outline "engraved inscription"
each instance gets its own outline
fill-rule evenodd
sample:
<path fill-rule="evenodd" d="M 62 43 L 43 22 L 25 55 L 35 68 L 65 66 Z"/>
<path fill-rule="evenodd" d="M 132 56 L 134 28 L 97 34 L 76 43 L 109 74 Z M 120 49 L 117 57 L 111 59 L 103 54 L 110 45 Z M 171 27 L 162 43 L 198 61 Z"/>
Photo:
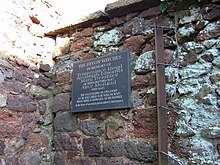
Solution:
<path fill-rule="evenodd" d="M 72 110 L 77 111 L 98 110 L 122 108 L 130 107 L 130 60 L 128 52 L 124 52 L 109 56 L 104 56 L 100 58 L 88 61 L 76 63 L 74 66 L 73 89 L 73 93 Z"/>

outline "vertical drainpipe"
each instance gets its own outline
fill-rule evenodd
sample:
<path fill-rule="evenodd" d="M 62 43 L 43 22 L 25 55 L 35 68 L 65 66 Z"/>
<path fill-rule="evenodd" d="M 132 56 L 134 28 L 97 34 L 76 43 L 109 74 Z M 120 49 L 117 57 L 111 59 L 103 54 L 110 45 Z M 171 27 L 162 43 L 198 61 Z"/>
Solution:
<path fill-rule="evenodd" d="M 167 117 L 166 100 L 165 81 L 165 64 L 163 36 L 163 29 L 156 20 L 155 29 L 155 39 L 156 59 L 156 78 L 157 98 L 157 107 L 158 127 L 158 153 L 159 165 L 168 165 L 168 147 L 167 128 Z"/>

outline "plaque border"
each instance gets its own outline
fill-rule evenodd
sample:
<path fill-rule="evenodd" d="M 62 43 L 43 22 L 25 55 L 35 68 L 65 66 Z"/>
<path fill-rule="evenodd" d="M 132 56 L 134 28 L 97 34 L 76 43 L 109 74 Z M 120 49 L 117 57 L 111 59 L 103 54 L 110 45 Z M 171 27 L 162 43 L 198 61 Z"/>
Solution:
<path fill-rule="evenodd" d="M 97 104 L 97 108 L 90 108 L 83 110 L 78 110 L 74 109 L 73 102 L 74 92 L 73 87 L 74 89 L 74 67 L 73 65 L 72 79 L 72 88 L 71 97 L 72 95 L 71 102 L 71 112 L 75 113 L 82 112 L 103 111 L 110 110 L 114 110 L 118 109 L 119 110 L 131 108 L 132 104 L 131 103 L 131 60 L 130 51 L 121 51 L 123 52 L 119 52 L 111 54 L 105 55 L 95 58 L 94 58 L 87 60 L 77 61 L 72 64 L 75 65 L 75 64 L 80 65 L 78 64 L 86 63 L 90 61 L 95 61 L 101 59 L 107 58 L 113 56 L 120 55 L 118 54 L 126 55 L 127 57 L 127 62 L 126 60 L 127 65 L 126 72 L 123 73 L 126 73 L 128 78 L 127 79 L 128 86 L 127 93 L 128 103 L 126 105 L 122 106 L 108 107 L 109 106 L 102 108 L 104 107 L 100 107 L 100 109 Z"/>

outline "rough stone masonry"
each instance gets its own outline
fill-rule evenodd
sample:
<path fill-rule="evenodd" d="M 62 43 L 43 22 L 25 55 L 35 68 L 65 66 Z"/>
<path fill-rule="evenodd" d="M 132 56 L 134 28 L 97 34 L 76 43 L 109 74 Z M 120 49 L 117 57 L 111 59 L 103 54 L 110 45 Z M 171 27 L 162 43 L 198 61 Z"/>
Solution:
<path fill-rule="evenodd" d="M 52 108 L 53 96 L 51 91 L 53 87 L 53 70 L 52 68 L 53 64 L 52 55 L 55 48 L 55 43 L 54 39 L 44 36 L 45 31 L 48 31 L 48 26 L 47 21 L 53 24 L 53 22 L 57 22 L 56 18 L 59 18 L 59 14 L 55 11 L 49 3 L 45 1 L 28 1 L 24 0 L 8 1 L 4 0 L 1 2 L 0 13 L 1 27 L 0 34 L 1 38 L 0 45 L 0 165 L 13 165 L 17 164 L 22 165 L 52 164 L 52 151 L 53 121 Z"/>
<path fill-rule="evenodd" d="M 220 5 L 218 0 L 205 1 L 201 2 L 184 0 L 182 4 L 174 3 L 162 14 L 159 8 L 160 1 L 156 0 L 144 1 L 139 0 L 125 1 L 119 1 L 107 5 L 104 12 L 99 11 L 82 20 L 76 24 L 49 32 L 44 36 L 43 34 L 47 25 L 43 18 L 50 17 L 52 21 L 59 16 L 46 1 L 42 1 L 40 9 L 47 9 L 49 14 L 42 16 L 42 10 L 37 10 L 38 1 L 26 4 L 23 0 L 8 2 L 13 8 L 9 11 L 5 9 L 6 13 L 11 13 L 6 17 L 0 17 L 5 22 L 4 26 L 9 25 L 10 32 L 1 32 L 2 42 L 0 62 L 0 164 L 39 165 L 51 164 L 58 165 L 144 165 L 157 164 L 157 124 L 156 101 L 154 23 L 158 18 L 164 28 L 164 38 L 166 69 L 166 81 L 167 103 L 170 109 L 168 116 L 168 127 L 170 164 L 220 164 L 220 80 L 220 58 L 219 54 L 220 44 Z M 132 102 L 133 106 L 131 109 L 80 113 L 71 113 L 72 77 L 73 62 L 90 59 L 124 50 L 130 50 L 131 56 Z M 28 12 L 19 12 L 16 17 L 12 11 L 23 11 L 24 7 Z M 5 23 L 9 17 L 9 24 Z"/>
<path fill-rule="evenodd" d="M 219 61 L 220 27 L 219 20 L 220 12 L 219 1 L 214 1 L 207 3 L 196 3 L 184 0 L 185 5 L 175 4 L 162 14 L 155 0 L 146 6 L 145 2 L 129 1 L 128 3 L 118 2 L 107 5 L 104 12 L 97 12 L 89 19 L 72 26 L 53 31 L 47 34 L 56 36 L 57 45 L 53 59 L 55 60 L 56 79 L 54 91 L 55 97 L 55 103 L 55 112 L 56 116 L 54 121 L 55 127 L 55 139 L 54 143 L 55 151 L 54 162 L 60 164 L 121 164 L 157 164 L 157 125 L 156 102 L 155 69 L 155 52 L 154 29 L 155 19 L 159 19 L 164 29 L 165 60 L 167 65 L 166 70 L 166 81 L 167 103 L 170 109 L 168 116 L 169 155 L 176 160 L 169 160 L 171 165 L 179 163 L 188 164 L 219 164 L 219 145 L 220 131 L 219 108 L 220 104 L 219 97 Z M 71 75 L 74 61 L 90 59 L 124 50 L 130 50 L 132 59 L 131 63 L 132 81 L 132 100 L 133 108 L 126 110 L 71 114 L 69 105 L 71 98 Z M 62 121 L 68 118 L 73 120 L 67 124 Z M 61 138 L 65 138 L 68 143 L 63 145 Z M 131 6 L 140 6 L 135 9 Z M 70 142 L 73 146 L 68 148 Z"/>

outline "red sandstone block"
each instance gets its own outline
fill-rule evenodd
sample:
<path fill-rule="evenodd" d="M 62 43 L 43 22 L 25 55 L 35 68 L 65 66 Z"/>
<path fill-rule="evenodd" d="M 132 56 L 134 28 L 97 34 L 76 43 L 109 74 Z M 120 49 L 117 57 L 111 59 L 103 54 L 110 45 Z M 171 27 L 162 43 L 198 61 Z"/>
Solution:
<path fill-rule="evenodd" d="M 71 76 L 70 71 L 63 71 L 65 72 L 58 73 L 56 77 L 56 81 L 59 83 L 66 83 L 70 81 L 70 76 L 71 78 L 70 74 Z"/>
<path fill-rule="evenodd" d="M 8 112 L 6 112 L 2 110 L 0 110 L 0 138 L 7 138 L 18 137 L 20 134 L 22 130 L 22 126 L 21 122 L 17 117 L 12 114 Z"/>

